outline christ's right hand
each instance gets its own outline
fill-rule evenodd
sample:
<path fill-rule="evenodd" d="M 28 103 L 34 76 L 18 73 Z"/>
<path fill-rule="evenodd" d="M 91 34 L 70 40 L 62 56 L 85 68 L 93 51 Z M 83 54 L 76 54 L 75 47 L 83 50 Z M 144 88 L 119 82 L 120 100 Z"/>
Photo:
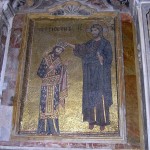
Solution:
<path fill-rule="evenodd" d="M 65 42 L 65 45 L 70 47 L 74 49 L 75 47 L 75 45 L 73 44 L 71 44 L 67 42 Z"/>

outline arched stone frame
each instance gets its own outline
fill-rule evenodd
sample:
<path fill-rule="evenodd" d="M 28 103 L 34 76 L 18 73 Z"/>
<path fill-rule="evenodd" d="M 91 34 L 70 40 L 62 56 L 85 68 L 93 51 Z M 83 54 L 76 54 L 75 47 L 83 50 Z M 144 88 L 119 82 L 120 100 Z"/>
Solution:
<path fill-rule="evenodd" d="M 120 89 L 118 89 L 118 94 L 119 98 L 118 100 L 119 106 L 118 111 L 119 109 L 119 113 L 118 115 L 120 116 L 119 123 L 119 136 L 114 140 L 110 138 L 108 138 L 110 143 L 112 142 L 115 143 L 121 142 L 122 143 L 126 142 L 126 132 L 125 117 L 124 90 L 123 76 L 122 65 L 123 67 L 122 60 L 122 52 L 120 32 L 119 14 L 116 12 L 107 12 L 108 16 L 110 16 L 114 17 L 115 23 L 116 24 L 115 29 L 117 35 L 116 36 L 117 40 L 116 38 L 117 58 L 117 63 L 118 69 L 117 73 L 118 79 L 118 85 Z M 93 18 L 95 18 L 99 19 L 99 13 L 95 13 L 97 12 L 95 10 L 80 4 L 79 2 L 66 2 L 62 4 L 64 5 L 59 5 L 53 8 L 54 9 L 49 9 L 49 13 L 52 15 L 45 14 L 45 17 L 50 19 L 59 18 L 57 19 L 69 18 L 78 18 L 78 16 L 81 20 L 83 18 L 87 18 L 90 16 L 91 20 L 93 15 Z M 17 109 L 15 120 L 14 128 L 12 136 L 14 139 L 16 134 L 17 137 L 18 135 L 17 134 L 20 120 L 19 119 L 20 103 L 18 100 L 20 100 L 20 89 L 22 89 L 21 85 L 18 85 L 17 87 L 18 89 L 17 102 L 18 103 L 16 107 Z M 31 20 L 37 19 L 41 17 L 44 19 L 44 14 L 38 15 L 35 14 L 31 15 L 29 13 L 27 20 Z M 96 140 L 100 140 L 102 143 L 104 140 L 103 138 L 99 139 L 98 138 L 93 141 L 93 139 L 90 139 L 94 142 L 99 142 Z M 61 9 L 63 13 L 63 14 L 58 15 L 60 14 L 55 13 L 56 12 Z M 66 139 L 72 142 L 72 140 L 66 137 Z M 105 16 L 105 13 L 101 13 L 102 16 Z M 28 33 L 24 33 L 25 35 L 27 34 L 28 35 L 30 33 L 26 32 Z M 83 12 L 86 14 L 82 14 L 82 12 Z M 86 10 L 84 11 L 80 11 L 82 10 Z M 64 15 L 64 12 L 65 13 L 67 14 Z M 29 47 L 27 46 L 25 45 L 25 47 Z M 73 141 L 75 140 L 73 137 Z M 84 139 L 83 137 L 83 141 L 84 143 Z M 55 16 L 54 16 L 55 14 L 57 15 Z M 23 65 L 21 68 L 23 67 L 24 69 Z M 27 68 L 27 67 L 28 66 L 24 67 Z M 19 81 L 22 82 L 22 81 L 23 80 Z M 107 14 L 106 17 L 107 19 Z"/>

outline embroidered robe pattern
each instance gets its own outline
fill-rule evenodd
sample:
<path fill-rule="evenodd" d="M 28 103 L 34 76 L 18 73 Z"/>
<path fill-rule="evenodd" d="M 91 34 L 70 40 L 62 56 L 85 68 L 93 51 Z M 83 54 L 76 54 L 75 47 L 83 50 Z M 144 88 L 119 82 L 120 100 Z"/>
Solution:
<path fill-rule="evenodd" d="M 67 75 L 66 66 L 64 66 L 61 62 L 60 58 L 58 57 L 53 56 L 53 54 L 50 54 L 44 58 L 43 59 L 39 67 L 37 74 L 40 78 L 42 78 L 41 92 L 40 103 L 40 109 L 38 126 L 37 133 L 42 134 L 58 134 L 60 133 L 59 129 L 59 125 L 58 118 L 59 114 L 58 109 L 59 111 L 59 105 L 65 106 L 65 99 L 67 96 Z"/>

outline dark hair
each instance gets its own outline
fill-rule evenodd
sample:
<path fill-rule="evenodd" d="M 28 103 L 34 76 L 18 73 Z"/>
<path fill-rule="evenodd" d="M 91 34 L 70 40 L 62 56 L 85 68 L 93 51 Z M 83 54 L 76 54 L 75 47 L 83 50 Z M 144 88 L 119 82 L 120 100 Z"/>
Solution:
<path fill-rule="evenodd" d="M 99 24 L 94 24 L 90 27 L 90 31 L 92 31 L 92 28 L 97 28 L 101 34 L 99 35 L 103 36 L 103 29 L 101 25 Z"/>

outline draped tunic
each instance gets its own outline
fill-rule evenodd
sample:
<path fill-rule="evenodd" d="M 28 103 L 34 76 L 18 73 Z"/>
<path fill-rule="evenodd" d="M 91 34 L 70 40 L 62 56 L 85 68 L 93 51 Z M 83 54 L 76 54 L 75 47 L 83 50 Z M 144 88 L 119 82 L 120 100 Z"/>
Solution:
<path fill-rule="evenodd" d="M 102 39 L 98 41 L 92 40 L 91 40 L 83 44 L 79 44 L 75 45 L 74 51 L 74 55 L 81 58 L 82 62 L 83 78 L 83 86 L 82 105 L 82 113 L 86 109 L 95 107 L 96 105 L 101 103 L 102 99 L 102 97 L 103 95 L 106 105 L 111 106 L 113 102 L 112 101 L 111 79 L 111 74 L 112 54 L 112 48 L 110 42 L 104 38 L 100 38 Z M 98 52 L 103 58 L 103 64 L 101 64 L 98 58 Z"/>
<path fill-rule="evenodd" d="M 61 62 L 60 58 L 58 57 L 52 57 L 52 55 L 48 55 L 42 60 L 38 70 L 37 73 L 37 74 L 42 80 L 41 90 L 40 105 L 40 119 L 57 118 L 58 118 L 58 106 L 61 102 L 62 105 L 61 100 L 64 104 L 64 100 L 67 96 L 67 75 L 66 68 Z"/>

